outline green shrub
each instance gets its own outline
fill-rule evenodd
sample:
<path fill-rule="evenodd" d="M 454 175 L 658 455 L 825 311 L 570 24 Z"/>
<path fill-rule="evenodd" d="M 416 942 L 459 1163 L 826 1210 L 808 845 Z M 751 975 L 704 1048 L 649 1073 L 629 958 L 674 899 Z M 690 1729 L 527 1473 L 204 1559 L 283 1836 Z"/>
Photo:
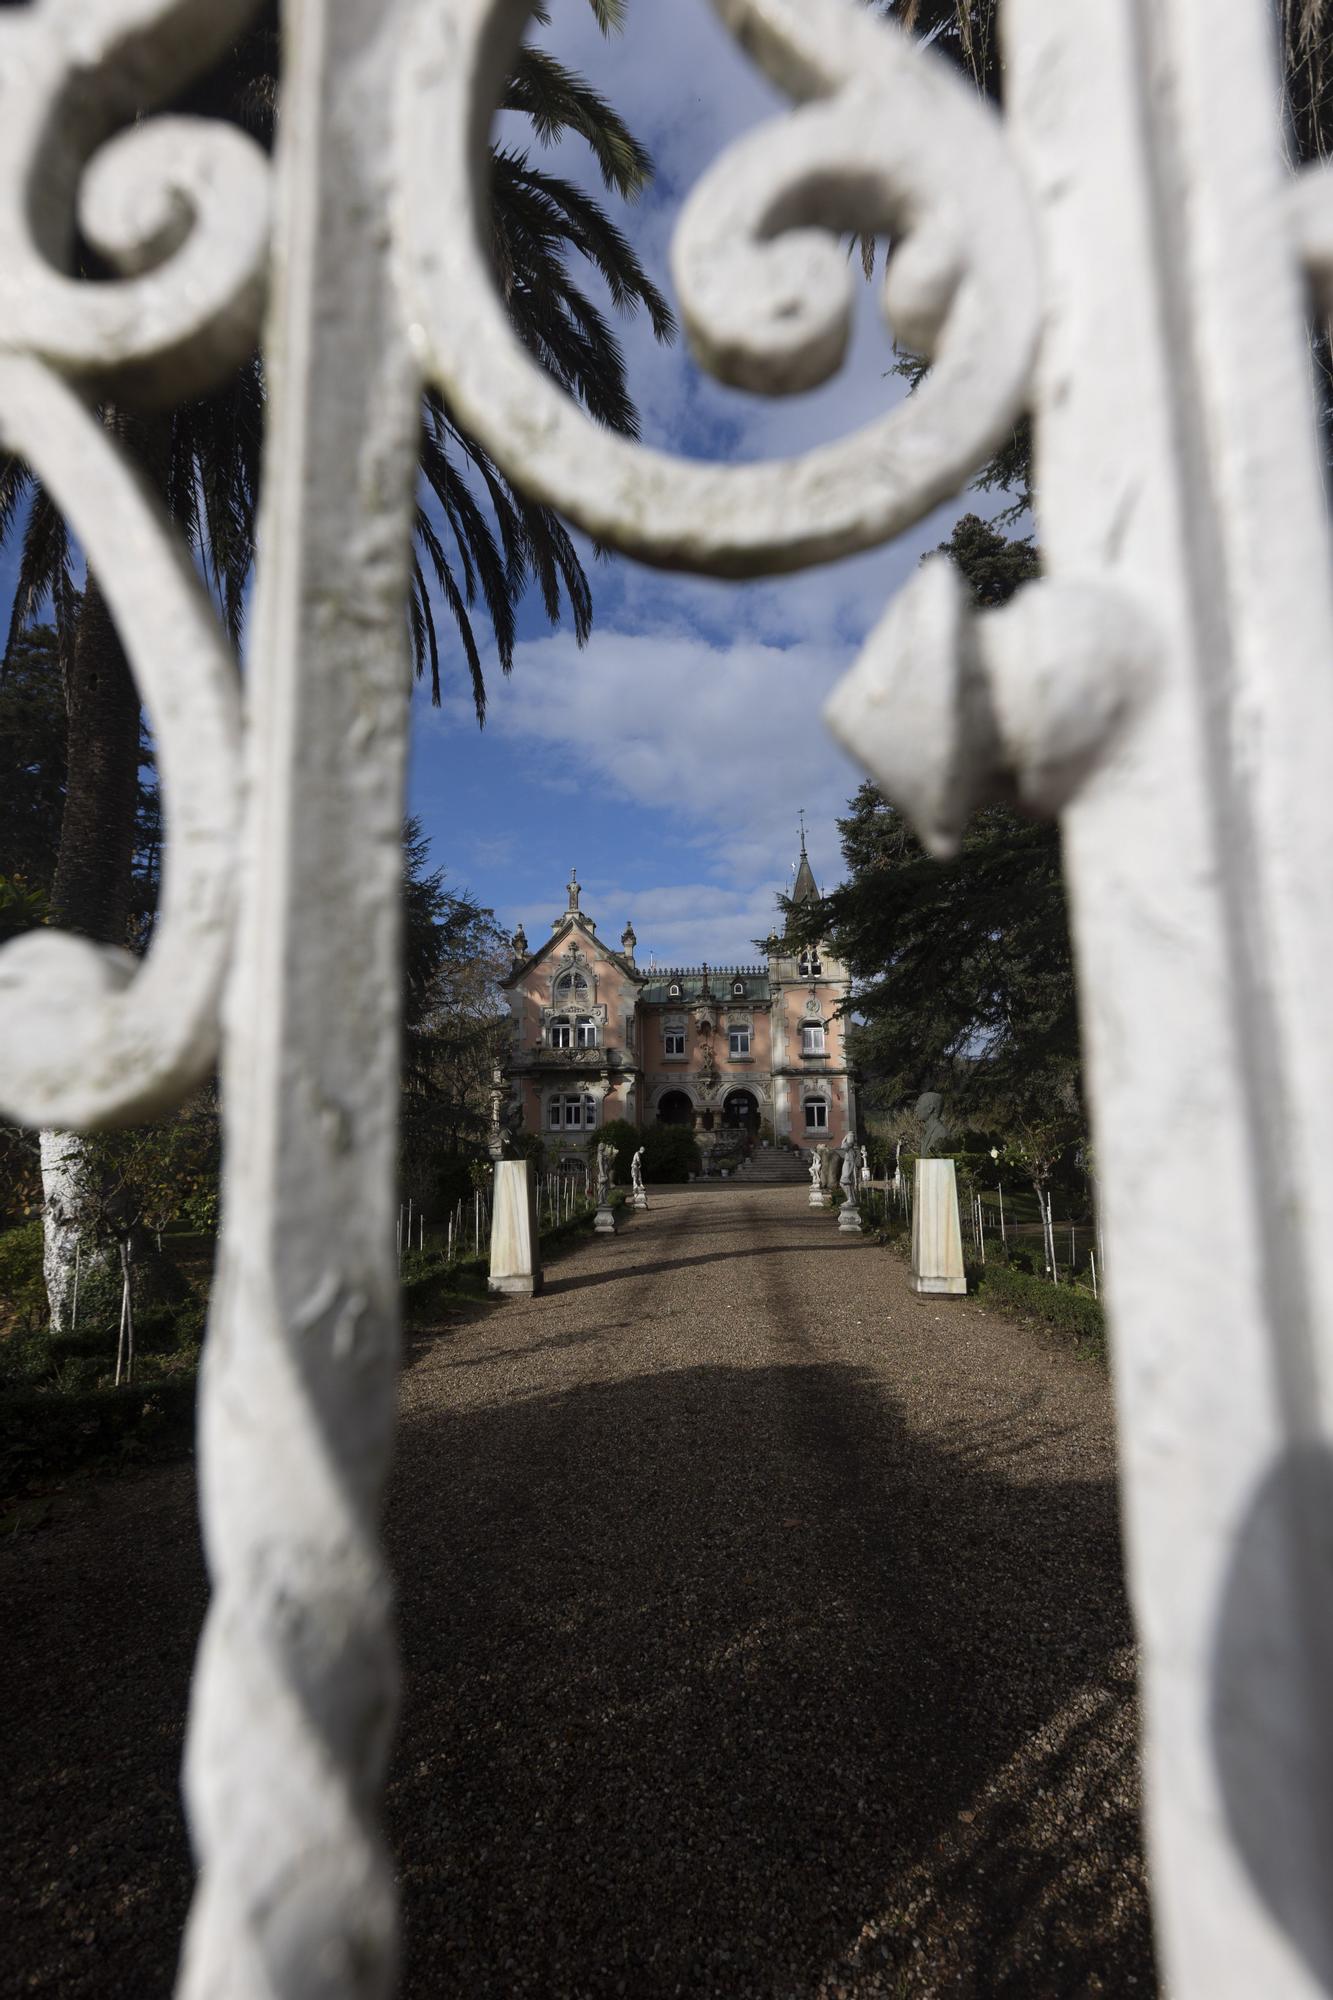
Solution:
<path fill-rule="evenodd" d="M 687 1126 L 657 1124 L 646 1128 L 643 1137 L 644 1149 L 643 1174 L 645 1182 L 657 1184 L 686 1182 L 691 1174 L 700 1172 L 702 1161 L 700 1150 L 691 1130 Z"/>
<path fill-rule="evenodd" d="M 427 1219 L 447 1219 L 461 1199 L 470 1207 L 473 1193 L 473 1184 L 470 1172 L 470 1162 L 466 1156 L 459 1154 L 442 1157 L 436 1166 L 427 1207 Z"/>
<path fill-rule="evenodd" d="M 0 1321 L 20 1331 L 31 1331 L 47 1323 L 48 1310 L 43 1271 L 43 1233 L 40 1218 L 0 1234 Z"/>
<path fill-rule="evenodd" d="M 989 1263 L 981 1271 L 980 1293 L 987 1301 L 1027 1315 L 1067 1333 L 1101 1351 L 1105 1346 L 1105 1319 L 1101 1303 L 1082 1290 L 1070 1285 L 1055 1285 L 1016 1268 L 1013 1264 Z"/>
<path fill-rule="evenodd" d="M 644 1141 L 643 1135 L 637 1126 L 624 1119 L 617 1119 L 608 1121 L 595 1132 L 589 1142 L 587 1149 L 590 1161 L 599 1143 L 612 1143 L 617 1150 L 613 1177 L 616 1184 L 624 1186 L 629 1184 L 631 1176 L 630 1171 L 633 1154 Z"/>

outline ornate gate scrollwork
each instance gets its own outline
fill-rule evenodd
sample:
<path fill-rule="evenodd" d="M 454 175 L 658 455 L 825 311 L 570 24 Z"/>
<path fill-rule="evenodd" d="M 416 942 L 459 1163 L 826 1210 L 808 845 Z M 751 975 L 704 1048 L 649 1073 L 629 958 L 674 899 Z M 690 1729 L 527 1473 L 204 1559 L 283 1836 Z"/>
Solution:
<path fill-rule="evenodd" d="M 846 0 L 727 0 L 717 10 L 774 81 L 802 104 L 727 150 L 692 195 L 677 230 L 672 261 L 687 330 L 701 364 L 730 384 L 774 396 L 814 386 L 838 368 L 847 339 L 854 279 L 836 231 L 891 231 L 900 240 L 885 281 L 885 309 L 903 338 L 933 356 L 934 368 L 917 393 L 856 434 L 791 461 L 751 466 L 706 465 L 636 446 L 595 424 L 541 372 L 514 335 L 497 292 L 486 244 L 486 138 L 502 81 L 532 9 L 521 0 L 458 0 L 419 8 L 403 70 L 401 121 L 401 277 L 415 355 L 463 421 L 532 493 L 621 550 L 657 564 L 737 577 L 795 569 L 882 544 L 955 492 L 1001 439 L 1024 405 L 1040 314 L 1037 259 L 1029 206 L 996 118 L 936 59 Z M 440 229 L 440 213 L 469 218 L 470 226 Z"/>
<path fill-rule="evenodd" d="M 640 447 L 598 427 L 539 371 L 512 333 L 486 253 L 486 132 L 531 6 L 524 0 L 284 0 L 282 114 L 275 165 L 233 130 L 139 113 L 213 60 L 253 12 L 248 0 L 37 0 L 0 20 L 0 436 L 49 486 L 97 569 L 154 725 L 169 835 L 159 931 L 143 965 L 46 932 L 0 951 L 0 1104 L 30 1124 L 91 1125 L 159 1110 L 207 1071 L 223 1017 L 224 1223 L 201 1395 L 201 1490 L 213 1598 L 193 1696 L 186 1794 L 201 1872 L 181 1980 L 199 2000 L 385 1995 L 396 1968 L 393 1877 L 375 1816 L 396 1701 L 390 1587 L 374 1529 L 393 1427 L 398 1315 L 392 1232 L 408 560 L 420 387 L 431 381 L 511 478 L 603 542 L 658 565 L 737 577 L 793 570 L 880 545 L 958 491 L 1029 403 L 1035 420 L 1044 576 L 1001 612 L 973 615 L 948 569 L 928 564 L 891 607 L 828 708 L 829 723 L 944 854 L 987 796 L 1062 815 L 1106 1218 L 1131 1572 L 1143 1660 L 1153 1886 L 1167 1974 L 1182 2000 L 1300 1999 L 1333 1990 L 1326 1471 L 1333 1424 L 1333 1171 L 1325 1136 L 1333 1078 L 1326 995 L 1333 954 L 1333 606 L 1306 351 L 1307 277 L 1330 291 L 1326 175 L 1293 186 L 1279 154 L 1268 0 L 1007 0 L 1004 124 L 935 57 L 854 0 L 715 0 L 716 12 L 796 107 L 730 148 L 691 196 L 675 238 L 674 270 L 694 351 L 721 381 L 775 396 L 809 388 L 838 368 L 848 337 L 847 231 L 889 233 L 886 316 L 933 365 L 916 392 L 848 438 L 772 465 L 709 466 Z M 243 733 L 235 668 L 180 546 L 89 407 L 92 397 L 167 403 L 215 383 L 252 345 L 266 288 L 267 455 Z M 117 277 L 81 283 L 68 270 L 75 218 Z"/>
<path fill-rule="evenodd" d="M 185 81 L 228 44 L 251 10 L 251 2 L 47 0 L 0 21 L 0 443 L 44 480 L 100 579 L 154 729 L 169 838 L 155 939 L 145 963 L 46 930 L 29 934 L 0 951 L 0 1104 L 29 1125 L 85 1126 L 146 1116 L 173 1103 L 206 1073 L 218 1050 L 218 1004 L 231 941 L 239 807 L 240 696 L 234 661 L 178 538 L 78 391 L 166 402 L 214 386 L 252 349 L 258 334 L 268 251 L 268 162 L 252 140 L 215 122 L 162 118 L 116 133 L 116 124 Z M 74 236 L 76 204 L 79 228 L 122 278 L 81 282 L 61 267 Z"/>

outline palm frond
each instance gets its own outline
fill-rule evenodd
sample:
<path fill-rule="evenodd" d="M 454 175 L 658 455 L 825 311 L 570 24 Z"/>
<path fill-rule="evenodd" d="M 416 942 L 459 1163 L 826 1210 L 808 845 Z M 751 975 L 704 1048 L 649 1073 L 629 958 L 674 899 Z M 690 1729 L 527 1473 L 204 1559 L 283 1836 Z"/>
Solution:
<path fill-rule="evenodd" d="M 589 0 L 589 4 L 603 34 L 608 36 L 623 29 L 628 14 L 628 0 Z M 542 25 L 549 26 L 551 17 L 545 0 L 534 0 L 531 10 L 533 18 Z"/>
<path fill-rule="evenodd" d="M 557 143 L 568 131 L 576 134 L 588 144 L 597 162 L 604 186 L 626 199 L 636 199 L 650 181 L 653 171 L 652 158 L 601 94 L 544 50 L 525 45 L 506 83 L 501 108 L 528 116 L 539 140 L 546 145 Z"/>

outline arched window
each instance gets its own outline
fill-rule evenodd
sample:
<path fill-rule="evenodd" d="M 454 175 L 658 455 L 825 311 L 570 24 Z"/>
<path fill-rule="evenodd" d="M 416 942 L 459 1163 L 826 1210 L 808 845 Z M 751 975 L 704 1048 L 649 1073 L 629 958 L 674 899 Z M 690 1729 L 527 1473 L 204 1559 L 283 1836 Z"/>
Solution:
<path fill-rule="evenodd" d="M 673 982 L 669 985 L 668 992 L 669 997 L 674 998 L 679 998 L 681 994 L 681 988 L 678 982 Z"/>
<path fill-rule="evenodd" d="M 555 1002 L 562 1007 L 580 1007 L 586 1005 L 590 996 L 590 987 L 586 974 L 571 969 L 560 976 L 555 983 Z"/>
<path fill-rule="evenodd" d="M 822 969 L 817 949 L 811 948 L 802 952 L 799 961 L 799 969 L 801 977 L 815 977 L 819 975 Z"/>
<path fill-rule="evenodd" d="M 744 997 L 746 989 L 743 980 L 738 979 L 733 982 L 732 990 L 733 996 L 740 997 Z"/>

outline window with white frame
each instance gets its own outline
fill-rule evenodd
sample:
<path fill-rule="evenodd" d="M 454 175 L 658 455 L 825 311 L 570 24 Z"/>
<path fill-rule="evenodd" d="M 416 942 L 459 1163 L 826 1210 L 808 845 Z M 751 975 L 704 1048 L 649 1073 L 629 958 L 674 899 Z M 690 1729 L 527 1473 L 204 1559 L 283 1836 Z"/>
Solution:
<path fill-rule="evenodd" d="M 548 1114 L 548 1126 L 550 1130 L 593 1129 L 597 1124 L 597 1100 L 589 1094 L 555 1096 L 549 1101 Z"/>
<path fill-rule="evenodd" d="M 571 1049 L 574 1045 L 574 1028 L 571 1021 L 567 1018 L 554 1020 L 551 1025 L 551 1046 L 556 1049 Z"/>
<path fill-rule="evenodd" d="M 802 1053 L 806 1055 L 823 1055 L 826 1051 L 825 1028 L 823 1022 L 808 1022 L 802 1023 Z"/>
<path fill-rule="evenodd" d="M 749 1027 L 734 1027 L 729 1030 L 729 1054 L 732 1059 L 747 1058 L 751 1055 L 751 1031 Z"/>
<path fill-rule="evenodd" d="M 674 998 L 680 998 L 682 989 L 678 983 L 672 982 L 668 989 L 669 997 Z"/>
<path fill-rule="evenodd" d="M 684 1029 L 666 1029 L 663 1036 L 663 1048 L 665 1056 L 683 1057 L 686 1052 L 686 1037 Z"/>
<path fill-rule="evenodd" d="M 576 1043 L 579 1048 L 592 1048 L 598 1046 L 597 1022 L 591 1017 L 579 1017 L 576 1026 Z"/>
<path fill-rule="evenodd" d="M 743 980 L 737 980 L 733 982 L 732 992 L 734 996 L 743 997 L 746 990 Z"/>
<path fill-rule="evenodd" d="M 828 1128 L 828 1106 L 823 1098 L 807 1098 L 804 1102 L 805 1127 L 808 1132 L 823 1131 Z"/>
<path fill-rule="evenodd" d="M 799 967 L 800 975 L 804 977 L 811 977 L 818 976 L 822 969 L 821 963 L 817 950 L 811 949 L 802 953 L 799 960 Z"/>

